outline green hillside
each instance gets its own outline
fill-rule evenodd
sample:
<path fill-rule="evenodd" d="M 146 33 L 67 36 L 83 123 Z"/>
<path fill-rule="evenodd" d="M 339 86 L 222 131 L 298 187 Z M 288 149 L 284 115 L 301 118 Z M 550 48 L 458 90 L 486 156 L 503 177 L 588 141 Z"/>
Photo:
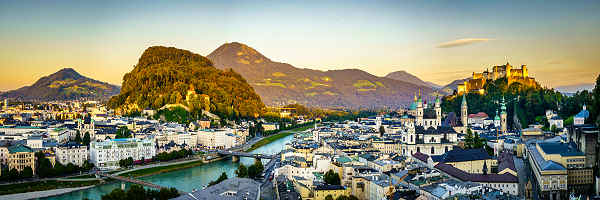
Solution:
<path fill-rule="evenodd" d="M 251 86 L 237 73 L 231 70 L 220 70 L 215 68 L 209 59 L 189 51 L 168 47 L 155 46 L 145 50 L 134 69 L 124 76 L 120 94 L 110 99 L 109 106 L 123 113 L 135 112 L 145 108 L 158 109 L 168 104 L 181 104 L 187 107 L 193 112 L 197 113 L 203 109 L 216 114 L 223 118 L 233 119 L 238 118 L 248 118 L 258 116 L 264 110 L 264 104 Z M 193 95 L 187 95 L 191 90 Z"/>

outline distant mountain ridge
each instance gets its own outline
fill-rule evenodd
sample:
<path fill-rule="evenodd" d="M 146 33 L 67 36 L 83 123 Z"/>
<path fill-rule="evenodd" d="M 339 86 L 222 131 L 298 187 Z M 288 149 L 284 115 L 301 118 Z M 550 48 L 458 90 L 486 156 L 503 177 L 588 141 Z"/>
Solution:
<path fill-rule="evenodd" d="M 298 68 L 286 63 L 274 62 L 254 49 L 244 44 L 234 42 L 223 44 L 207 56 L 213 63 L 216 68 L 223 69 L 231 68 L 242 75 L 261 97 L 264 103 L 271 106 L 283 105 L 291 103 L 298 103 L 310 106 L 323 107 L 341 107 L 360 108 L 389 107 L 402 107 L 408 104 L 413 98 L 413 94 L 420 89 L 425 96 L 433 91 L 431 87 L 389 78 L 375 76 L 364 71 L 356 69 L 332 70 L 324 71 Z"/>
<path fill-rule="evenodd" d="M 18 89 L 5 92 L 0 94 L 0 97 L 5 98 L 10 98 L 22 100 L 37 100 L 41 101 L 52 100 L 72 100 L 84 98 L 87 99 L 94 99 L 98 100 L 107 99 L 112 96 L 119 93 L 120 87 L 115 85 L 99 81 L 83 76 L 71 68 L 63 68 L 57 72 L 41 78 L 32 85 L 23 87 Z"/>
<path fill-rule="evenodd" d="M 560 92 L 563 93 L 573 94 L 579 91 L 587 90 L 590 91 L 595 87 L 595 84 L 593 83 L 585 83 L 581 84 L 569 85 L 558 86 L 554 88 L 555 90 Z"/>
<path fill-rule="evenodd" d="M 384 77 L 388 78 L 403 81 L 413 83 L 419 85 L 425 86 L 436 89 L 441 87 L 439 85 L 426 81 L 424 81 L 416 76 L 407 72 L 403 70 L 399 71 L 397 71 L 389 73 Z"/>

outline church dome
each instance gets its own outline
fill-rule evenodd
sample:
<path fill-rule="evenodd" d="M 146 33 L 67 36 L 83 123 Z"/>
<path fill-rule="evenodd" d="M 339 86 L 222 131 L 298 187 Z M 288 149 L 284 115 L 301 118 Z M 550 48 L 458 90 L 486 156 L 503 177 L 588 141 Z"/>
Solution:
<path fill-rule="evenodd" d="M 412 110 L 416 110 L 417 104 L 416 106 L 416 102 L 412 102 L 410 105 L 409 109 Z"/>

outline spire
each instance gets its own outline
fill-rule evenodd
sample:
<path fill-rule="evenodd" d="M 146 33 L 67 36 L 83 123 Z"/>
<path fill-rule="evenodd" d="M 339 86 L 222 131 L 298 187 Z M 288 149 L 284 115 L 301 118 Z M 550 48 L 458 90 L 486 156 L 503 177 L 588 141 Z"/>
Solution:
<path fill-rule="evenodd" d="M 414 98 L 414 102 L 418 101 L 417 100 L 417 96 L 415 91 Z"/>
<path fill-rule="evenodd" d="M 466 101 L 466 94 L 463 94 L 462 103 L 463 106 L 466 106 L 467 102 Z"/>

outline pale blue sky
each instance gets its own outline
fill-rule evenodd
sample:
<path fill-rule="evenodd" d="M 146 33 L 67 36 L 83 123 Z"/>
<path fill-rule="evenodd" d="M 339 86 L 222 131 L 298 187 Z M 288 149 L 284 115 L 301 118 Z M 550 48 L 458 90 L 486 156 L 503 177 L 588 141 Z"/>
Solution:
<path fill-rule="evenodd" d="M 12 89 L 31 84 L 40 77 L 54 72 L 63 67 L 72 67 L 86 76 L 120 85 L 123 74 L 130 71 L 145 48 L 155 45 L 172 46 L 206 55 L 223 43 L 236 41 L 247 44 L 275 61 L 286 62 L 298 67 L 325 70 L 329 69 L 356 68 L 381 76 L 393 71 L 404 70 L 439 84 L 445 84 L 452 80 L 469 76 L 472 71 L 481 71 L 486 67 L 505 63 L 507 56 L 512 65 L 528 64 L 531 73 L 544 85 L 553 86 L 593 82 L 599 71 L 600 37 L 600 3 L 596 1 L 504 1 L 500 2 L 482 1 L 438 1 L 432 2 L 412 1 L 259 1 L 99 1 L 1 1 L 0 7 L 0 65 L 5 73 L 0 75 L 0 90 Z M 478 37 L 480 42 L 448 48 L 438 48 L 441 43 Z"/>

